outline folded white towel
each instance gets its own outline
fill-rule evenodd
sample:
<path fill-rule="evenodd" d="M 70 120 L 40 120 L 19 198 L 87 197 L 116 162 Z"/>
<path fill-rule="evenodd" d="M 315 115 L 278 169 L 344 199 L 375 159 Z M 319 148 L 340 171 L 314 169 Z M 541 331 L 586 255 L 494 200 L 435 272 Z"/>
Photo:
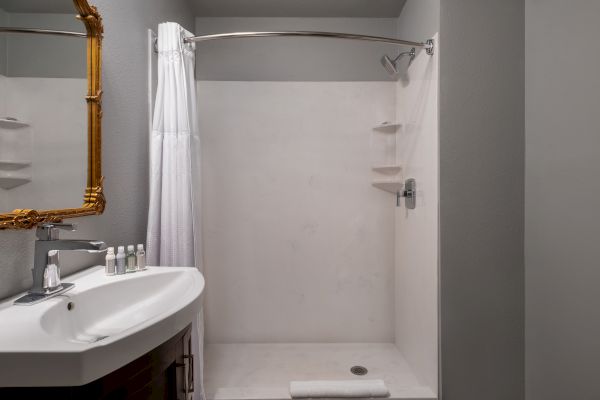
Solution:
<path fill-rule="evenodd" d="M 375 380 L 331 380 L 309 381 L 290 381 L 290 394 L 292 398 L 328 398 L 387 397 L 389 396 L 389 391 L 382 379 Z"/>

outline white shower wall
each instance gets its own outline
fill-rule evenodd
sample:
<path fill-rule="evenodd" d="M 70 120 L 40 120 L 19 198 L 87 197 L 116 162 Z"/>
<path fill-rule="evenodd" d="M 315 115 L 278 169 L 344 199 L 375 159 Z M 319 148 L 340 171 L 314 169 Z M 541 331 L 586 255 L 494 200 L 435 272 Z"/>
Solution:
<path fill-rule="evenodd" d="M 438 306 L 437 302 L 438 280 L 438 203 L 439 195 L 438 95 L 437 54 L 432 57 L 421 51 L 412 63 L 407 79 L 399 81 L 397 85 L 397 116 L 403 125 L 398 138 L 398 159 L 403 167 L 403 178 L 414 178 L 417 183 L 417 207 L 412 211 L 403 207 L 396 210 L 395 305 L 395 343 L 422 383 L 435 391 L 437 386 L 438 342 Z"/>
<path fill-rule="evenodd" d="M 0 116 L 6 116 L 6 100 L 7 96 L 6 95 L 2 95 L 1 97 L 0 95 Z M 0 75 L 0 93 L 1 93 L 5 94 L 7 89 L 6 86 L 7 77 L 1 74 Z M 0 50 L 1 52 L 1 47 Z"/>
<path fill-rule="evenodd" d="M 278 342 L 394 342 L 394 197 L 371 186 L 371 156 L 369 150 L 371 128 L 380 122 L 394 119 L 396 111 L 396 82 L 233 82 L 198 81 L 203 167 L 203 230 L 205 273 L 208 282 L 205 303 L 208 343 Z"/>
<path fill-rule="evenodd" d="M 72 207 L 78 207 L 82 204 L 87 180 L 87 115 L 85 97 L 88 82 L 84 79 L 74 78 L 44 78 L 4 77 L 0 76 L 0 88 L 6 96 L 0 96 L 0 117 L 9 116 L 28 123 L 29 127 L 10 133 L 24 135 L 17 149 L 10 148 L 10 152 L 2 151 L 2 138 L 0 138 L 0 159 L 16 158 L 20 162 L 22 158 L 32 162 L 31 166 L 17 172 L 32 176 L 32 182 L 7 190 L 0 189 L 0 203 L 3 211 L 21 207 L 36 209 L 46 209 Z M 62 188 L 59 192 L 55 189 L 58 185 Z"/>
<path fill-rule="evenodd" d="M 395 343 L 421 383 L 437 393 L 438 381 L 438 307 L 439 187 L 439 113 L 438 106 L 440 41 L 439 34 L 440 0 L 407 0 L 398 21 L 398 37 L 433 38 L 435 45 L 434 55 L 430 56 L 423 51 L 418 52 L 406 74 L 400 78 L 397 84 L 397 118 L 403 125 L 398 139 L 397 156 L 403 168 L 402 172 L 403 178 L 414 178 L 417 183 L 417 207 L 413 210 L 402 208 L 396 209 L 395 278 Z"/>
<path fill-rule="evenodd" d="M 421 50 L 399 82 L 369 81 L 385 71 L 378 62 L 383 53 L 395 54 L 398 49 L 368 48 L 376 54 L 363 53 L 359 43 L 346 48 L 333 41 L 302 42 L 303 48 L 290 40 L 246 42 L 244 64 L 222 62 L 229 57 L 240 57 L 232 48 L 203 47 L 201 75 L 210 80 L 197 82 L 202 146 L 202 177 L 203 251 L 207 287 L 205 301 L 207 349 L 206 356 L 206 382 L 209 399 L 286 398 L 290 379 L 350 379 L 349 365 L 367 364 L 372 378 L 385 379 L 393 399 L 436 398 L 438 383 L 438 208 L 439 197 L 438 48 L 433 58 Z M 436 36 L 439 29 L 439 0 L 408 0 L 399 19 L 379 25 L 366 21 L 344 20 L 348 31 L 362 32 L 361 25 L 389 29 L 392 22 L 399 38 L 420 40 Z M 372 187 L 372 180 L 385 177 L 371 170 L 373 166 L 396 162 L 402 166 L 399 178 L 417 179 L 417 209 L 396 208 L 396 195 Z M 360 80 L 332 81 L 328 78 L 349 76 L 322 62 L 338 51 L 345 57 L 362 60 L 360 71 L 371 71 Z M 196 19 L 197 27 L 211 31 L 230 23 L 237 27 L 258 24 L 255 19 Z M 393 138 L 389 132 L 373 131 L 373 127 L 385 121 L 398 121 L 402 126 Z M 316 60 L 314 65 L 296 64 L 289 55 L 307 55 L 302 61 Z M 271 24 L 307 23 L 303 21 L 268 19 Z M 381 148 L 396 142 L 396 161 L 390 148 Z M 321 30 L 331 30 L 323 19 L 311 23 L 325 25 Z M 403 59 L 400 68 L 406 68 L 409 60 Z M 258 75 L 272 81 L 256 81 Z"/>

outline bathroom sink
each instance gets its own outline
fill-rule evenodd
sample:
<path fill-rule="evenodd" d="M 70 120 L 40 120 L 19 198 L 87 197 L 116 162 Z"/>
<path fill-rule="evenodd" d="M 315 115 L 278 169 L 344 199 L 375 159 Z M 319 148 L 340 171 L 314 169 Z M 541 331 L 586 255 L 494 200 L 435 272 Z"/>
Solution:
<path fill-rule="evenodd" d="M 182 267 L 149 267 L 146 271 L 120 276 L 106 276 L 102 266 L 88 269 L 64 279 L 75 284 L 73 289 L 59 296 L 31 306 L 14 306 L 10 298 L 0 304 L 0 386 L 76 386 L 86 384 L 115 370 L 151 350 L 169 339 L 190 324 L 200 310 L 204 279 L 197 269 Z"/>

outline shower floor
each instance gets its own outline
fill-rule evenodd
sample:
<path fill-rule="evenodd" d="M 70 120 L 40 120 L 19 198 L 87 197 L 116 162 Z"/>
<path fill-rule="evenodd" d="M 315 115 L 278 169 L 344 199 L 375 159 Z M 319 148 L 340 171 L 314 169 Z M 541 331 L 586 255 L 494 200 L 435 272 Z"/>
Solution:
<path fill-rule="evenodd" d="M 383 379 L 390 390 L 390 399 L 436 400 L 436 396 L 429 388 L 420 385 L 404 359 L 393 344 L 383 343 L 353 344 L 320 344 L 316 343 L 282 344 L 208 344 L 205 349 L 205 367 L 204 376 L 206 393 L 208 400 L 289 400 L 289 384 L 290 380 L 334 380 L 357 379 Z M 356 364 L 366 367 L 369 372 L 364 376 L 354 376 L 349 369 Z"/>

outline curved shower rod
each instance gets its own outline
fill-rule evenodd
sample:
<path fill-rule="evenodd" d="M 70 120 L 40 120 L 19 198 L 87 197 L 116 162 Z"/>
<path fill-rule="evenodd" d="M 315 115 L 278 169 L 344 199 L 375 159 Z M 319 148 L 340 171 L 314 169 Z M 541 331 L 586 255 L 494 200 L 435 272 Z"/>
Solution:
<path fill-rule="evenodd" d="M 0 33 L 25 33 L 38 34 L 53 35 L 64 36 L 79 37 L 86 38 L 88 34 L 84 33 L 67 31 L 54 30 L 44 29 L 26 28 L 12 27 L 0 27 Z"/>
<path fill-rule="evenodd" d="M 434 43 L 432 39 L 422 42 L 417 42 L 385 37 L 354 34 L 330 32 L 310 31 L 266 31 L 262 32 L 238 32 L 215 34 L 196 36 L 184 38 L 184 42 L 190 43 L 193 42 L 199 42 L 222 39 L 248 38 L 259 37 L 312 37 L 357 40 L 388 43 L 391 44 L 408 46 L 425 48 L 427 54 L 433 54 Z"/>

